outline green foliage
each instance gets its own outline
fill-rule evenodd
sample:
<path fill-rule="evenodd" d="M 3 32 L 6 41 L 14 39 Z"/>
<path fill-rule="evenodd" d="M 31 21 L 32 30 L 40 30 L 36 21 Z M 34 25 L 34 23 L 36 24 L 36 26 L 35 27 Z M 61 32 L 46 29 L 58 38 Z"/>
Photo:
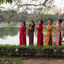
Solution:
<path fill-rule="evenodd" d="M 4 11 L 0 10 L 0 22 L 13 23 L 22 22 L 20 21 L 24 20 L 28 22 L 30 22 L 30 20 L 34 20 L 36 24 L 36 22 L 40 19 L 43 19 L 43 23 L 46 24 L 47 24 L 48 18 L 52 18 L 55 23 L 57 19 L 57 17 L 54 13 L 54 15 L 50 14 L 46 14 L 40 13 L 40 14 L 36 12 L 35 12 L 28 14 L 28 12 L 26 11 L 21 12 L 17 14 L 17 11 L 12 10 Z M 60 16 L 63 17 L 63 16 L 64 15 Z M 54 23 L 54 25 L 55 25 L 55 24 Z"/>
<path fill-rule="evenodd" d="M 56 16 L 55 15 L 47 14 L 40 13 L 40 14 L 35 12 L 28 14 L 27 11 L 24 11 L 17 14 L 17 12 L 13 10 L 4 11 L 0 10 L 0 22 L 5 22 L 9 23 L 14 22 L 12 23 L 19 22 L 22 20 L 25 20 L 29 22 L 31 20 L 38 21 L 39 19 L 43 19 L 44 21 L 44 23 L 46 23 L 48 19 L 49 18 L 51 18 L 49 17 L 53 18 L 54 21 L 56 18 Z"/>
<path fill-rule="evenodd" d="M 0 0 L 0 4 L 7 3 L 8 3 L 12 4 L 13 0 Z"/>
<path fill-rule="evenodd" d="M 3 11 L 0 10 L 0 22 L 8 22 L 6 23 L 16 22 L 18 17 L 17 16 L 17 12 L 13 10 Z"/>
<path fill-rule="evenodd" d="M 11 45 L 0 45 L 0 56 L 8 56 L 6 57 L 15 56 L 24 56 L 22 57 L 29 56 L 33 57 L 40 56 L 45 56 L 43 55 L 50 56 L 57 56 L 60 55 L 58 56 L 64 55 L 64 45 L 62 46 L 39 46 L 41 47 L 33 46 L 27 46 L 29 47 L 25 46 L 21 46 Z M 38 54 L 39 54 L 39 55 L 38 56 Z"/>

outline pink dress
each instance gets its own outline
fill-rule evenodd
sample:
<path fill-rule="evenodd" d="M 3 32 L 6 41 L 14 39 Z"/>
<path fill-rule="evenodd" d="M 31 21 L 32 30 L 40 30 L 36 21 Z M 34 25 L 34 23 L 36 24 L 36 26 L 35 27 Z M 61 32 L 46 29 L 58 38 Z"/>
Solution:
<path fill-rule="evenodd" d="M 59 44 L 61 47 L 62 43 L 62 25 L 60 24 L 56 24 L 56 43 L 57 47 Z"/>

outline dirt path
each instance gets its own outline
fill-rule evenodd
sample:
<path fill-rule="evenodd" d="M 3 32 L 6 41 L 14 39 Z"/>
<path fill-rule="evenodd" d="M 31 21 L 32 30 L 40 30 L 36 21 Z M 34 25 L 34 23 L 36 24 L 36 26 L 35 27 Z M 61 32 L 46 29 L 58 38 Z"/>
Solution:
<path fill-rule="evenodd" d="M 54 58 L 56 59 L 52 58 L 27 58 L 29 59 L 24 59 L 23 62 L 25 64 L 64 64 L 64 59 L 60 59 Z"/>

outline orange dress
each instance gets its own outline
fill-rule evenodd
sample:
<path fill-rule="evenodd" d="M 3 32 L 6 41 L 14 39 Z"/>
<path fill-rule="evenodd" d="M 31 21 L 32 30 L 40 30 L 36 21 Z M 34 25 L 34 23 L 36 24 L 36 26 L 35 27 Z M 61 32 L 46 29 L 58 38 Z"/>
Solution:
<path fill-rule="evenodd" d="M 53 25 L 48 25 L 47 28 L 47 32 L 45 38 L 45 45 L 49 45 L 52 46 L 53 45 L 52 36 Z"/>

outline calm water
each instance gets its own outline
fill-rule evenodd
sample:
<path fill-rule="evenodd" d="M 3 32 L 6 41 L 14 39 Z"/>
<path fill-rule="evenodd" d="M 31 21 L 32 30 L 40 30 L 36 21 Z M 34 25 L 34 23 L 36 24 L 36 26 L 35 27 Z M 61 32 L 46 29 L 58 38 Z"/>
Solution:
<path fill-rule="evenodd" d="M 15 45 L 19 45 L 19 27 L 0 27 L 0 44 L 6 44 Z M 37 45 L 37 32 L 35 30 L 34 37 L 34 45 Z M 26 37 L 27 41 L 27 45 L 29 45 L 29 41 L 28 34 Z M 29 30 L 27 30 L 26 35 L 28 31 Z M 45 32 L 44 33 L 45 35 Z M 64 41 L 64 38 L 63 39 Z M 54 38 L 54 40 L 55 40 L 55 39 Z"/>

